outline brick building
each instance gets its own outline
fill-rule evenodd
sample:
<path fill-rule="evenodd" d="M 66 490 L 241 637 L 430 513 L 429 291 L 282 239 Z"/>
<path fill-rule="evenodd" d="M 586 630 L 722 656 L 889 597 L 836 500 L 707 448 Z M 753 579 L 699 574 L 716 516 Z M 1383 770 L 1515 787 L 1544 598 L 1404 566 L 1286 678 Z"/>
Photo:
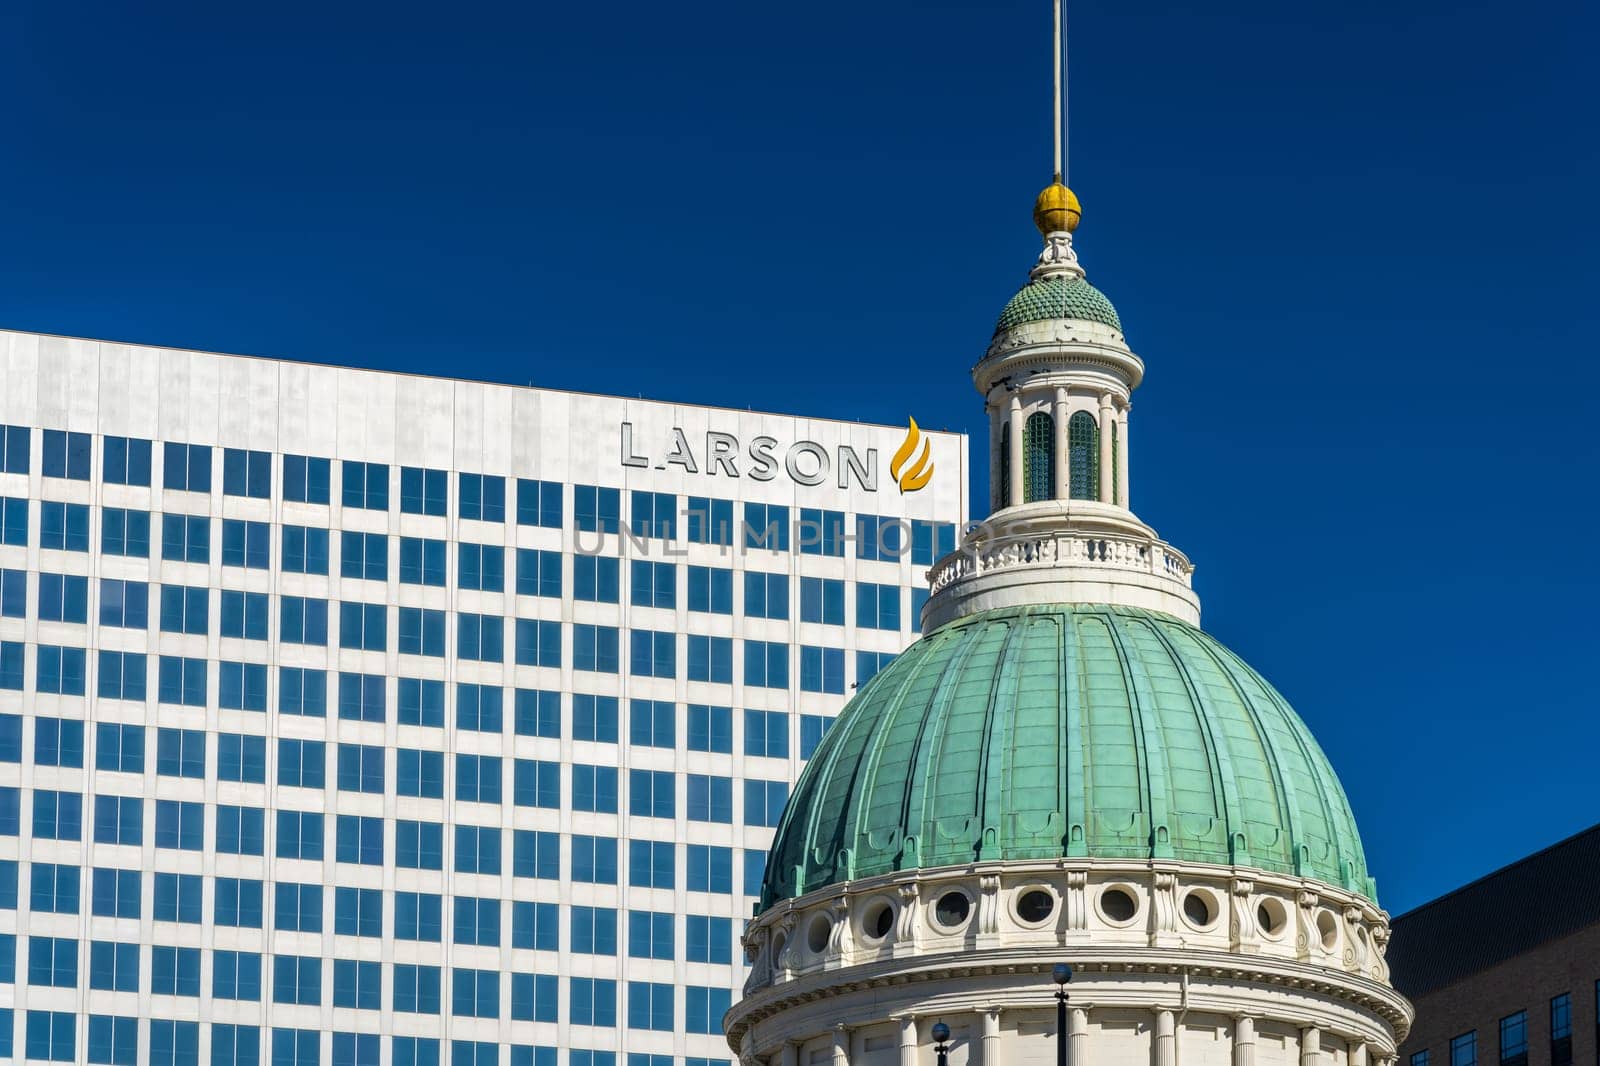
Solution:
<path fill-rule="evenodd" d="M 1416 1023 L 1400 1049 L 1401 1066 L 1593 1066 L 1600 1061 L 1600 1028 L 1596 1011 L 1600 990 L 1600 831 L 1600 824 L 1394 919 L 1389 959 L 1394 984 L 1416 1007 Z"/>

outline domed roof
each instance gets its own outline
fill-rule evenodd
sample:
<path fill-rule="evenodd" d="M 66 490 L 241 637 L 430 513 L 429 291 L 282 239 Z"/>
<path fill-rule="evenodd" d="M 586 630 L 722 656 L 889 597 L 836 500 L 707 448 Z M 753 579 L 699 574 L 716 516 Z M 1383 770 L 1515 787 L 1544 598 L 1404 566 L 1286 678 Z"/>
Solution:
<path fill-rule="evenodd" d="M 1100 323 L 1122 332 L 1120 319 L 1114 307 L 1105 295 L 1081 278 L 1059 275 L 1033 279 L 1014 295 L 1002 311 L 996 326 L 997 333 L 1027 322 L 1055 319 L 1081 319 Z"/>
<path fill-rule="evenodd" d="M 1176 860 L 1250 867 L 1317 880 L 1376 898 L 1351 808 L 1327 759 L 1301 719 L 1262 677 L 1208 634 L 1171 616 L 1138 608 L 1094 605 L 1043 605 L 1000 609 L 958 619 L 917 642 L 870 681 L 849 703 L 812 756 L 783 815 L 766 868 L 760 907 L 833 884 L 901 870 L 985 861 L 1075 857 Z"/>

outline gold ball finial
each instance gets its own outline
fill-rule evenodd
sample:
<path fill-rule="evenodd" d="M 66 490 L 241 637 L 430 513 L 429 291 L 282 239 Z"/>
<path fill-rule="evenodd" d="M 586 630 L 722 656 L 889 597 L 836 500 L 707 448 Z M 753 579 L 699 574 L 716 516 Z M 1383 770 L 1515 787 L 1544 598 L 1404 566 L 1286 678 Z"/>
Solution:
<path fill-rule="evenodd" d="M 1033 219 L 1041 234 L 1062 231 L 1073 232 L 1081 221 L 1081 209 L 1078 199 L 1072 191 L 1056 179 L 1041 191 L 1034 206 Z"/>

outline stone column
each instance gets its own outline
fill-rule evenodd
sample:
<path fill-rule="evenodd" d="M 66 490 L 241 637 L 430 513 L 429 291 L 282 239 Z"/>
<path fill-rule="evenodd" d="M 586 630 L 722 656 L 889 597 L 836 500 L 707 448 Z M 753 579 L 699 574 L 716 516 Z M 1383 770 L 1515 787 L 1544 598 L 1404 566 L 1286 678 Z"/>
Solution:
<path fill-rule="evenodd" d="M 1011 397 L 1008 416 L 1010 444 L 1010 499 L 1013 506 L 1024 503 L 1024 469 L 1023 458 L 1025 451 L 1023 436 L 1024 426 L 1020 397 L 1014 393 Z"/>
<path fill-rule="evenodd" d="M 849 1027 L 843 1024 L 834 1026 L 831 1056 L 831 1066 L 849 1066 L 851 1043 L 851 1035 Z"/>
<path fill-rule="evenodd" d="M 1301 1043 L 1300 1066 L 1321 1066 L 1322 1060 L 1320 1045 L 1320 1030 L 1315 1027 L 1307 1027 L 1301 1031 Z"/>
<path fill-rule="evenodd" d="M 1070 497 L 1070 482 L 1068 436 L 1068 424 L 1070 415 L 1067 404 L 1068 393 L 1066 387 L 1058 387 L 1055 391 L 1053 410 L 1055 437 L 1053 444 L 1055 457 L 1055 476 L 1054 495 L 1056 499 L 1064 500 Z"/>
<path fill-rule="evenodd" d="M 899 1052 L 899 1066 L 917 1066 L 918 1036 L 917 1019 L 913 1016 L 905 1016 L 899 1019 L 900 1025 Z"/>
<path fill-rule="evenodd" d="M 1176 1043 L 1175 1020 L 1173 1012 L 1168 1009 L 1157 1009 L 1156 1014 L 1155 1043 L 1155 1066 L 1176 1066 Z"/>
<path fill-rule="evenodd" d="M 1349 1066 L 1368 1066 L 1369 1058 L 1368 1046 L 1365 1042 L 1355 1041 L 1349 1045 Z"/>
<path fill-rule="evenodd" d="M 1070 1008 L 1068 1026 L 1068 1066 L 1089 1066 L 1087 1019 L 1087 1011 L 1082 1008 Z"/>
<path fill-rule="evenodd" d="M 1112 503 L 1113 459 L 1113 435 L 1112 426 L 1114 415 L 1111 395 L 1107 393 L 1099 397 L 1099 501 L 1105 503 Z"/>
<path fill-rule="evenodd" d="M 786 1042 L 781 1049 L 781 1066 L 798 1066 L 799 1050 L 798 1045 L 792 1042 Z"/>
<path fill-rule="evenodd" d="M 1129 501 L 1129 472 L 1128 453 L 1129 449 L 1128 430 L 1128 417 L 1131 404 L 1123 406 L 1117 414 L 1118 435 L 1117 440 L 1117 500 L 1122 507 L 1131 509 Z"/>
<path fill-rule="evenodd" d="M 1253 1017 L 1242 1016 L 1236 1019 L 1233 1046 L 1233 1066 L 1255 1066 L 1256 1058 L 1256 1041 Z"/>
<path fill-rule="evenodd" d="M 1001 1057 L 1000 1008 L 991 1006 L 982 1011 L 981 1020 L 981 1066 L 1001 1066 Z"/>

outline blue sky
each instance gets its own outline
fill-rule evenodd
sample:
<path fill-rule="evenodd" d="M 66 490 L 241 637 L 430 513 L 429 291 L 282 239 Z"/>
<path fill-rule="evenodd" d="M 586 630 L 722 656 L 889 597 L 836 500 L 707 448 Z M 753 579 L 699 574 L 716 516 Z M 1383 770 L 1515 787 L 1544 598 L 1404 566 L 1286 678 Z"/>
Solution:
<path fill-rule="evenodd" d="M 275 5 L 270 13 L 206 4 L 23 3 L 0 13 L 0 326 L 882 421 L 982 431 L 980 404 L 965 375 L 1038 248 L 1028 209 L 1049 168 L 1047 0 L 699 5 Z M 1600 9 L 1579 3 L 1121 3 L 1071 4 L 1072 183 L 1086 206 L 1077 244 L 1093 281 L 1113 298 L 1149 376 L 1135 398 L 1131 436 L 1134 507 L 1196 560 L 1208 627 L 1280 686 L 1311 724 L 1351 792 L 1385 905 L 1400 911 L 1596 821 L 1599 563 L 1594 552 L 1600 158 L 1591 115 L 1600 80 L 1583 49 L 1600 31 Z"/>

